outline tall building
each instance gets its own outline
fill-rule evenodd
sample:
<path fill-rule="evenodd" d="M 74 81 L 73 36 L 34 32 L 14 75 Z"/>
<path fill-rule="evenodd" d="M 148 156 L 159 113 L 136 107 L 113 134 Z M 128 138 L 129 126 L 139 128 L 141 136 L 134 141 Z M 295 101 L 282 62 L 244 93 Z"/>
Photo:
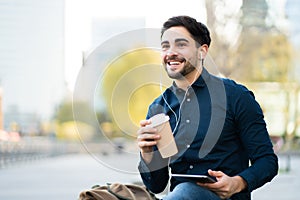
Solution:
<path fill-rule="evenodd" d="M 41 119 L 52 117 L 54 106 L 60 101 L 65 91 L 64 70 L 64 0 L 54 0 L 48 1 L 42 0 L 0 0 L 0 74 L 1 86 L 3 89 L 3 99 L 4 121 L 5 127 L 8 128 L 10 123 L 15 122 L 22 126 L 24 120 L 29 125 L 30 121 L 27 116 L 37 116 Z"/>
<path fill-rule="evenodd" d="M 294 44 L 299 50 L 300 46 L 300 25 L 298 21 L 299 17 L 300 19 L 300 14 L 299 10 L 300 8 L 300 4 L 298 0 L 287 0 L 286 3 L 286 16 L 289 23 L 289 25 L 290 37 Z"/>
<path fill-rule="evenodd" d="M 295 50 L 293 53 L 295 54 L 293 62 L 294 68 L 295 70 L 293 76 L 294 74 L 295 79 L 299 84 L 300 82 L 299 76 L 300 74 L 300 58 L 299 60 L 300 52 L 300 25 L 298 21 L 299 17 L 300 19 L 300 14 L 299 10 L 300 8 L 300 4 L 298 0 L 286 0 L 286 5 L 285 7 L 286 15 L 288 23 L 288 27 L 289 37 L 292 44 Z M 299 105 L 300 107 L 300 103 L 299 101 Z"/>
<path fill-rule="evenodd" d="M 102 74 L 105 70 L 107 64 L 117 58 L 124 50 L 128 51 L 140 44 L 129 43 L 131 44 L 127 46 L 128 40 L 132 41 L 139 42 L 139 38 L 126 38 L 125 33 L 145 28 L 146 19 L 142 17 L 104 17 L 102 18 L 91 18 L 90 43 L 90 47 L 88 51 L 84 53 L 84 62 L 91 62 L 96 64 L 88 67 L 85 65 L 82 66 L 80 74 L 78 77 L 74 93 L 74 100 L 82 100 L 90 102 L 92 106 L 94 102 L 98 110 L 99 109 L 103 109 L 104 106 L 103 101 L 101 98 L 93 102 L 94 95 L 95 89 L 100 80 L 101 83 Z"/>

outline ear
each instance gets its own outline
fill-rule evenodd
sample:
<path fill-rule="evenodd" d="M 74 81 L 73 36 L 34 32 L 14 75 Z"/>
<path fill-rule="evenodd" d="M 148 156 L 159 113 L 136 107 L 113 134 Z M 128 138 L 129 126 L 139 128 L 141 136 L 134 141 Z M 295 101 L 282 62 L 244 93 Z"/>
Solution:
<path fill-rule="evenodd" d="M 208 52 L 208 46 L 209 45 L 205 44 L 199 47 L 198 55 L 198 58 L 201 60 L 205 59 L 206 56 Z"/>

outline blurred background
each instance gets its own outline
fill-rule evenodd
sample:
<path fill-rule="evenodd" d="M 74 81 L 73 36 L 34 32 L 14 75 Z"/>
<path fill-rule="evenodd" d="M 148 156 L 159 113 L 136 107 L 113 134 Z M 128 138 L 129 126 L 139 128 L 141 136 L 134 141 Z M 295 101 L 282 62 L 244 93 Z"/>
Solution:
<path fill-rule="evenodd" d="M 80 177 L 67 184 L 74 189 L 67 192 L 57 193 L 57 199 L 72 199 L 68 194 L 77 195 L 79 191 L 94 184 L 97 179 L 82 180 L 82 170 L 93 166 L 105 174 L 105 167 L 123 175 L 112 173 L 109 180 L 129 180 L 128 177 L 136 176 L 136 164 L 138 156 L 138 150 L 134 140 L 139 121 L 145 117 L 149 103 L 161 93 L 161 81 L 164 89 L 170 82 L 165 75 L 161 75 L 159 45 L 159 29 L 168 18 L 177 15 L 189 15 L 206 24 L 211 31 L 212 43 L 206 65 L 211 72 L 219 76 L 231 78 L 245 85 L 254 92 L 257 100 L 262 106 L 276 153 L 280 154 L 281 173 L 287 176 L 292 176 L 294 162 L 299 163 L 298 157 L 300 144 L 300 25 L 297 21 L 300 17 L 300 3 L 296 0 L 211 0 L 157 1 L 146 2 L 135 0 L 122 1 L 118 0 L 103 1 L 99 0 L 0 0 L 0 179 L 3 183 L 0 187 L 2 197 L 17 199 L 21 197 L 29 197 L 30 186 L 39 185 L 37 180 L 32 180 L 30 174 L 40 170 L 53 175 L 58 173 L 54 168 L 43 168 L 56 162 L 61 164 L 60 171 L 64 168 L 78 170 L 71 175 Z M 13 185 L 20 181 L 27 191 L 14 189 Z M 128 157 L 132 159 L 133 165 L 128 167 L 125 163 Z M 257 197 L 263 199 L 267 199 L 264 195 L 269 193 L 264 190 Z M 156 40 L 149 48 L 149 34 Z M 52 192 L 44 188 L 37 196 Z M 64 180 L 68 178 L 68 173 L 60 172 L 65 176 Z M 53 185 L 58 184 L 59 180 L 53 179 Z M 13 175 L 26 173 L 27 177 Z M 141 34 L 145 36 L 144 40 L 137 37 Z M 86 156 L 97 162 L 89 161 Z M 133 181 L 139 181 L 138 175 Z M 85 160 L 88 166 L 82 165 Z M 95 174 L 89 174 L 93 179 Z"/>

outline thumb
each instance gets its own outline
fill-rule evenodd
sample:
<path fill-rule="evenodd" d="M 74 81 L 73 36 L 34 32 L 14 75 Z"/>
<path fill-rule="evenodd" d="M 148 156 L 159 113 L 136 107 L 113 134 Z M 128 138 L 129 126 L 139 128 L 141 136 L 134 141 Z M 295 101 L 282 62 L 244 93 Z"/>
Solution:
<path fill-rule="evenodd" d="M 209 175 L 215 177 L 221 177 L 225 174 L 223 172 L 219 171 L 214 171 L 210 169 L 209 168 L 208 173 Z"/>

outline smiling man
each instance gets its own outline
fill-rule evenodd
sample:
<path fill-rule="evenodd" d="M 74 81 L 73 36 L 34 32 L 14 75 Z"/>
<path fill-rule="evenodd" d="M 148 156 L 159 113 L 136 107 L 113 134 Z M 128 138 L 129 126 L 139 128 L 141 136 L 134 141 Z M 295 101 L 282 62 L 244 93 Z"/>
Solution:
<path fill-rule="evenodd" d="M 164 23 L 161 37 L 162 63 L 169 77 L 174 80 L 173 85 L 166 89 L 150 106 L 146 120 L 141 121 L 137 139 L 141 154 L 141 160 L 139 166 L 139 170 L 144 183 L 148 189 L 155 193 L 161 193 L 166 187 L 170 178 L 169 168 L 172 174 L 191 175 L 206 175 L 216 180 L 216 183 L 207 183 L 179 177 L 171 177 L 170 193 L 165 196 L 164 200 L 174 199 L 179 200 L 183 199 L 200 200 L 241 199 L 246 200 L 251 199 L 251 192 L 255 189 L 272 180 L 278 170 L 278 160 L 273 150 L 269 137 L 261 108 L 255 99 L 253 93 L 243 86 L 229 79 L 224 79 L 211 75 L 203 66 L 211 41 L 209 31 L 205 25 L 188 16 L 177 16 L 170 19 Z M 150 126 L 151 122 L 149 118 L 159 113 L 163 113 L 169 116 L 171 126 L 178 150 L 178 153 L 168 158 L 162 158 L 156 146 L 161 137 L 157 129 Z"/>
<path fill-rule="evenodd" d="M 182 83 L 186 83 L 185 86 L 186 87 L 191 84 L 194 80 L 200 74 L 202 69 L 200 64 L 201 60 L 202 53 L 207 53 L 208 45 L 204 44 L 201 48 L 197 47 L 200 46 L 196 42 L 188 32 L 186 28 L 182 27 L 172 27 L 166 30 L 162 36 L 162 43 L 161 41 L 163 63 L 168 74 L 170 78 L 174 79 L 178 82 Z M 173 41 L 169 39 L 173 37 Z"/>

